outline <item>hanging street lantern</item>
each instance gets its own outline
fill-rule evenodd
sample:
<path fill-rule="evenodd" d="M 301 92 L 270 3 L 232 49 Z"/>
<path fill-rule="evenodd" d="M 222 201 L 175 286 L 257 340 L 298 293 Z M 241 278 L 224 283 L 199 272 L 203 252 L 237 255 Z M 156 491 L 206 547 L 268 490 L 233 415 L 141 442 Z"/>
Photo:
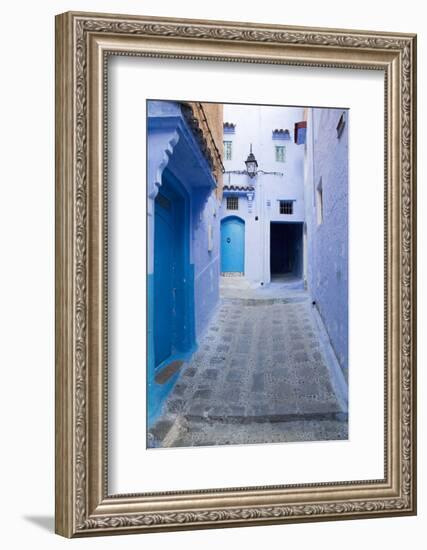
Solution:
<path fill-rule="evenodd" d="M 250 152 L 245 162 L 246 170 L 224 170 L 223 173 L 225 174 L 229 174 L 248 175 L 251 179 L 259 174 L 263 174 L 281 176 L 285 175 L 281 172 L 275 172 L 265 171 L 261 169 L 258 169 L 258 163 L 252 151 L 252 143 L 250 146 Z"/>
<path fill-rule="evenodd" d="M 256 176 L 258 171 L 258 164 L 256 159 L 252 151 L 252 143 L 250 146 L 250 152 L 248 156 L 246 161 L 245 161 L 247 172 L 247 173 L 251 179 L 252 178 Z"/>

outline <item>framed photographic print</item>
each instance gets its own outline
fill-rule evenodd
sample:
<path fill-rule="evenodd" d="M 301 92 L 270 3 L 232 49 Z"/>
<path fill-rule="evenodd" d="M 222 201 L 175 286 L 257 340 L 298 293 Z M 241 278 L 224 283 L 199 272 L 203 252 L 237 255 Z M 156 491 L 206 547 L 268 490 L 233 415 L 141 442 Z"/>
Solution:
<path fill-rule="evenodd" d="M 416 514 L 416 426 L 415 422 L 416 300 L 415 165 L 416 37 L 410 34 L 306 28 L 69 12 L 56 17 L 56 532 L 67 537 Z"/>

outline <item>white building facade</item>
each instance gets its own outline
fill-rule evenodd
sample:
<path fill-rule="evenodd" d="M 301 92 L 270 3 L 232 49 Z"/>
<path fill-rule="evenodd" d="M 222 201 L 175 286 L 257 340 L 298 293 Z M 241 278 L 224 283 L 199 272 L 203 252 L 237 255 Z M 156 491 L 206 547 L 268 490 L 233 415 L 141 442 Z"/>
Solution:
<path fill-rule="evenodd" d="M 220 210 L 221 226 L 221 273 L 226 276 L 237 275 L 243 276 L 254 286 L 268 285 L 273 278 L 291 276 L 304 278 L 304 225 L 305 217 L 304 194 L 304 151 L 305 135 L 304 108 L 243 105 L 224 105 L 224 192 Z M 248 175 L 245 163 L 251 150 L 258 164 L 256 176 Z"/>

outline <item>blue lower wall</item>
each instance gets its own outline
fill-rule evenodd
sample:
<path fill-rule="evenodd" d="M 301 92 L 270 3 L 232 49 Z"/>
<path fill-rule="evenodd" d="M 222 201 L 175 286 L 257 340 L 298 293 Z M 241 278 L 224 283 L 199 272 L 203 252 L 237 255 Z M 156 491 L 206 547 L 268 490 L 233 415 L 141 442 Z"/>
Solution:
<path fill-rule="evenodd" d="M 161 413 L 164 402 L 180 376 L 180 370 L 163 384 L 160 384 L 155 381 L 156 374 L 165 366 L 176 360 L 187 361 L 196 350 L 196 346 L 194 324 L 194 265 L 189 265 L 186 271 L 186 285 L 181 289 L 180 296 L 176 298 L 183 301 L 184 318 L 178 320 L 178 331 L 182 333 L 182 339 L 179 346 L 174 347 L 172 355 L 155 368 L 154 349 L 154 335 L 153 331 L 155 310 L 154 297 L 154 278 L 153 274 L 149 275 L 147 279 L 147 302 L 148 306 L 147 317 L 147 419 L 149 427 L 155 421 Z"/>

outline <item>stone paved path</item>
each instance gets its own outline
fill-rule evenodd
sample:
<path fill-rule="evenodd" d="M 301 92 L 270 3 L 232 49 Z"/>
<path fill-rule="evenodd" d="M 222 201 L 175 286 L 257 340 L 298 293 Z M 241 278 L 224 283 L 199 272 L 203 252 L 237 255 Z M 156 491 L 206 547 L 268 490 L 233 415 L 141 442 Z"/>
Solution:
<path fill-rule="evenodd" d="M 149 433 L 148 445 L 152 447 L 169 446 L 183 446 L 347 439 L 347 414 L 332 388 L 324 350 L 308 295 L 301 289 L 287 286 L 285 291 L 274 294 L 250 291 L 236 293 L 230 288 L 223 289 L 221 305 L 196 353 L 184 367 L 179 380 L 165 404 L 162 415 Z"/>

